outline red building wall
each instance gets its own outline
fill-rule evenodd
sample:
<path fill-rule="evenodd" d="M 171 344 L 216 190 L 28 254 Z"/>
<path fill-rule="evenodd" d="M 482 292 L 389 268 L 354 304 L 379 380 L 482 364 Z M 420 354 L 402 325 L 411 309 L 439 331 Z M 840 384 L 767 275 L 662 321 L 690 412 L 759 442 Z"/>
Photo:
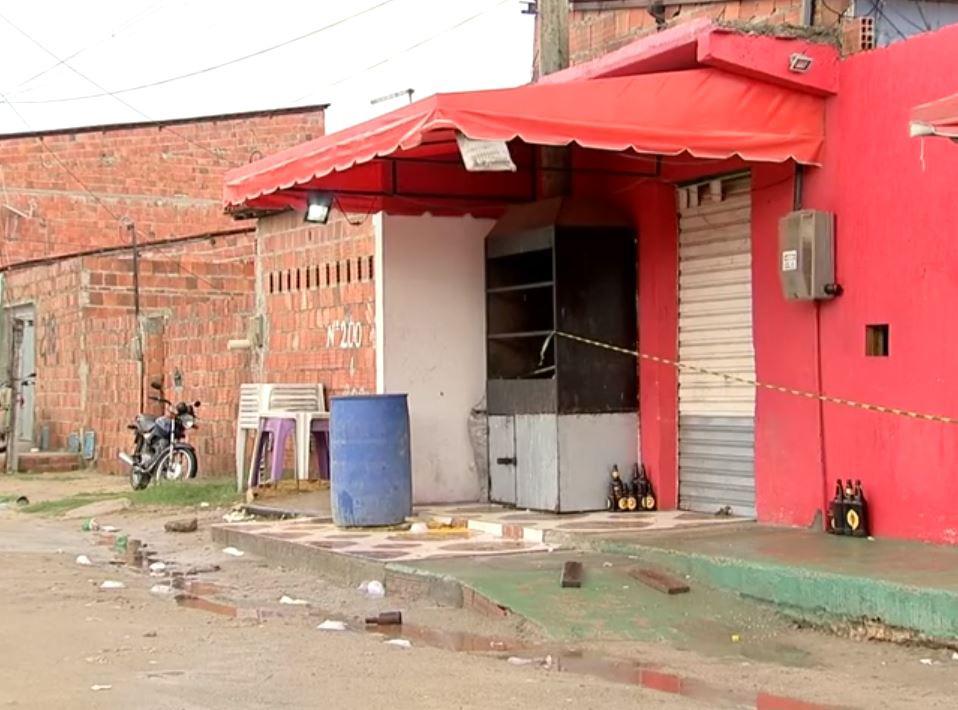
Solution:
<path fill-rule="evenodd" d="M 825 166 L 806 170 L 803 205 L 836 213 L 836 270 L 845 295 L 821 304 L 785 301 L 778 278 L 777 233 L 779 219 L 793 208 L 796 193 L 793 165 L 666 161 L 662 178 L 672 183 L 749 167 L 752 175 L 753 321 L 757 378 L 762 382 L 926 413 L 958 416 L 958 376 L 954 363 L 958 335 L 950 326 L 950 311 L 958 300 L 958 241 L 954 240 L 958 146 L 946 140 L 908 138 L 909 108 L 958 91 L 958 80 L 948 72 L 928 69 L 953 65 L 958 44 L 958 25 L 845 59 L 840 65 L 840 93 L 827 101 Z M 813 523 L 839 477 L 862 479 L 868 501 L 875 535 L 951 543 L 958 542 L 958 477 L 958 427 L 818 402 L 760 388 L 756 398 L 756 488 L 758 515 L 762 522 L 805 526 Z M 647 178 L 589 176 L 576 182 L 576 192 L 614 200 L 633 213 L 639 234 L 638 287 L 641 352 L 675 358 L 677 325 L 676 210 L 672 186 Z M 641 449 L 664 505 L 675 505 L 677 387 L 674 369 L 640 361 Z M 890 356 L 865 357 L 865 325 L 880 323 L 890 326 Z"/>
<path fill-rule="evenodd" d="M 958 414 L 958 375 L 955 364 L 958 335 L 951 326 L 953 306 L 958 300 L 958 242 L 955 238 L 958 145 L 942 139 L 908 138 L 908 115 L 912 106 L 958 91 L 958 79 L 951 70 L 958 58 L 958 25 L 924 34 L 883 49 L 850 57 L 841 64 L 840 94 L 830 102 L 828 132 L 840 139 L 830 143 L 826 168 L 809 175 L 806 204 L 837 212 L 837 276 L 846 294 L 821 308 L 824 391 L 842 397 L 951 416 Z M 862 479 L 869 497 L 875 534 L 958 543 L 958 476 L 958 427 L 828 405 L 825 409 L 825 451 L 829 479 L 851 476 Z M 890 355 L 886 358 L 864 357 L 866 324 L 887 323 L 890 327 Z"/>

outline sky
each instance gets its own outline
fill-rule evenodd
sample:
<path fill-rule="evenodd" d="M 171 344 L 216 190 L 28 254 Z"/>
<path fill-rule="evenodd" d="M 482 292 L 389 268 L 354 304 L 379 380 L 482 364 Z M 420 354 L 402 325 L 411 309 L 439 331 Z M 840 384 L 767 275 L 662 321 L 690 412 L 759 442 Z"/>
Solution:
<path fill-rule="evenodd" d="M 418 99 L 439 92 L 515 86 L 529 81 L 532 66 L 533 17 L 522 13 L 520 0 L 263 0 L 36 0 L 32 2 L 0 3 L 0 134 L 110 123 L 157 120 L 329 102 L 327 129 L 329 133 L 408 103 L 406 94 L 373 104 L 371 100 L 411 88 Z"/>

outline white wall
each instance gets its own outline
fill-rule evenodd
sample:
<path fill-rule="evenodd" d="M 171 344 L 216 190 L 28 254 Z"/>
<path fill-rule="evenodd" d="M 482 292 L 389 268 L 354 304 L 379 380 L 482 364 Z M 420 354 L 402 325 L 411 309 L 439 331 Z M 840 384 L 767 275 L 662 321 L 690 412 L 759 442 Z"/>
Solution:
<path fill-rule="evenodd" d="M 470 218 L 384 216 L 381 228 L 377 230 L 377 384 L 380 392 L 408 393 L 410 411 L 414 502 L 419 503 L 474 501 L 480 497 L 482 482 L 476 468 L 467 428 L 470 409 L 483 398 L 485 387 L 485 358 L 484 237 L 494 223 Z"/>

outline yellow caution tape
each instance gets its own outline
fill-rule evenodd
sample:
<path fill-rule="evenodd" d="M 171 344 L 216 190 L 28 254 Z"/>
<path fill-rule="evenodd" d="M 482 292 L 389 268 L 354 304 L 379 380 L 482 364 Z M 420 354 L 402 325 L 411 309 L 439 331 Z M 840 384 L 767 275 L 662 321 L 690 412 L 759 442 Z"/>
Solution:
<path fill-rule="evenodd" d="M 958 424 L 958 418 L 918 412 L 887 406 L 864 403 L 814 392 L 761 382 L 728 373 L 724 373 L 662 357 L 635 351 L 556 330 L 555 335 L 604 349 L 632 356 L 644 360 L 677 368 L 677 369 L 720 378 L 728 382 L 733 382 L 758 387 L 768 390 L 869 411 L 907 417 L 915 419 L 951 424 Z"/>

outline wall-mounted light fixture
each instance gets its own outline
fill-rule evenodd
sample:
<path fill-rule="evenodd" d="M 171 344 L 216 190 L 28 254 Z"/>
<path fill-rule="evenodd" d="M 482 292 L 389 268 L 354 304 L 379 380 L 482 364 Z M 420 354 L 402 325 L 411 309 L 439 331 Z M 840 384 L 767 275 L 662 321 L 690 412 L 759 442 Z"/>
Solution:
<path fill-rule="evenodd" d="M 806 73 L 811 67 L 813 63 L 813 59 L 807 55 L 800 53 L 794 53 L 790 55 L 789 62 L 789 71 L 796 73 Z"/>
<path fill-rule="evenodd" d="M 333 201 L 333 194 L 329 192 L 310 192 L 307 197 L 307 204 L 304 219 L 305 222 L 322 224 L 327 224 L 331 210 Z"/>

